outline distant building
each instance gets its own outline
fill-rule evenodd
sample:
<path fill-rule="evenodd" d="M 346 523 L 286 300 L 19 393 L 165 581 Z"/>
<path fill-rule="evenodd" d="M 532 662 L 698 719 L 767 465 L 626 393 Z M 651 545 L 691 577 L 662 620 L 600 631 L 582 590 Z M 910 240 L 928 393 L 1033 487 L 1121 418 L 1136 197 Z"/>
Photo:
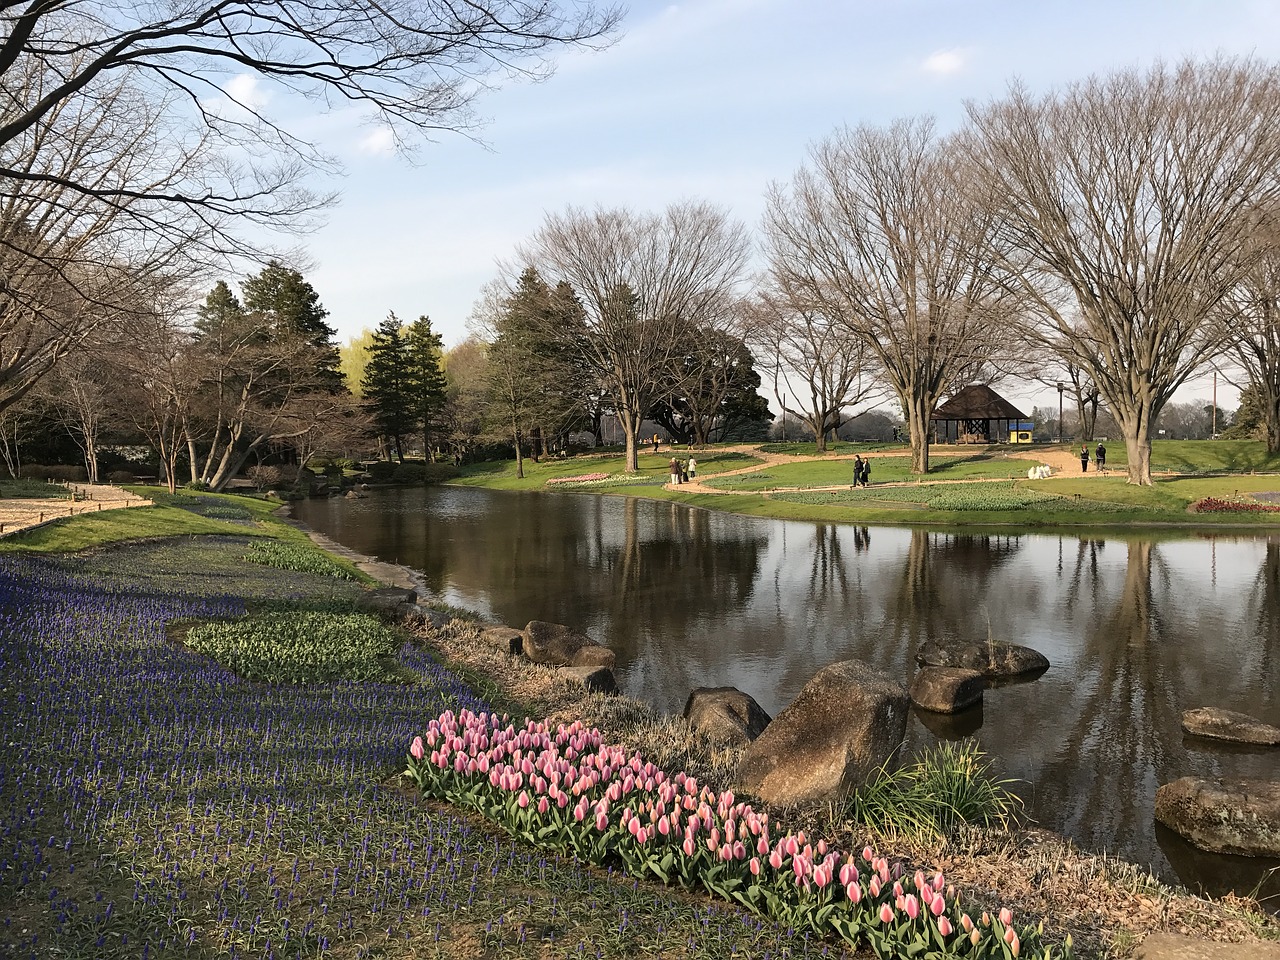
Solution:
<path fill-rule="evenodd" d="M 973 384 L 965 387 L 936 409 L 932 419 L 934 443 L 1029 443 L 1032 439 L 1033 424 L 1027 416 L 986 385 Z"/>

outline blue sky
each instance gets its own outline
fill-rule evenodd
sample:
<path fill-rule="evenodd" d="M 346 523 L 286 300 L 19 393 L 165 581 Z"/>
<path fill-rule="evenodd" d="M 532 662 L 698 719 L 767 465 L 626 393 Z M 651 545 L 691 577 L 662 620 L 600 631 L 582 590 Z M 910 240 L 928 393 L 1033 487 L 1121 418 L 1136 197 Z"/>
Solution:
<path fill-rule="evenodd" d="M 315 264 L 307 271 L 343 341 L 375 325 L 392 309 L 405 320 L 427 313 L 450 346 L 467 336 L 466 321 L 482 287 L 549 213 L 573 205 L 657 210 L 674 201 L 698 197 L 721 205 L 754 230 L 769 182 L 788 178 L 804 162 L 808 146 L 843 124 L 884 123 L 900 116 L 930 114 L 944 131 L 960 123 L 965 100 L 998 98 L 1015 76 L 1036 92 L 1123 67 L 1218 53 L 1273 59 L 1280 55 L 1280 1 L 1057 2 L 978 0 L 850 0 L 693 0 L 682 3 L 630 3 L 620 39 L 604 52 L 576 52 L 560 57 L 556 75 L 541 84 L 513 83 L 479 98 L 483 143 L 449 133 L 422 147 L 413 165 L 392 153 L 386 131 L 358 125 L 351 114 L 309 119 L 307 132 L 345 164 L 341 203 L 304 243 Z"/>

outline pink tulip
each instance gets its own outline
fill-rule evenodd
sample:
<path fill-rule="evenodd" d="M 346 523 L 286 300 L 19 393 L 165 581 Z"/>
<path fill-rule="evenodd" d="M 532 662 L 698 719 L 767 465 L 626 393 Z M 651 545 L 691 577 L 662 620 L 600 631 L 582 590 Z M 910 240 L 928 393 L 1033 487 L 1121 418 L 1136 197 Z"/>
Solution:
<path fill-rule="evenodd" d="M 423 740 L 421 736 L 415 736 L 411 744 L 409 752 L 414 759 L 421 760 L 425 754 Z"/>
<path fill-rule="evenodd" d="M 1005 943 L 1012 945 L 1017 938 L 1017 934 L 1013 927 L 1009 926 L 1005 928 L 1004 938 L 1003 938 Z"/>
<path fill-rule="evenodd" d="M 940 894 L 935 894 L 929 905 L 930 912 L 936 917 L 941 915 L 944 911 L 946 906 L 945 898 Z"/>
<path fill-rule="evenodd" d="M 918 918 L 920 911 L 920 906 L 916 896 L 912 894 L 908 894 L 905 898 L 905 911 L 909 917 L 913 920 Z"/>
<path fill-rule="evenodd" d="M 769 844 L 766 836 L 761 835 L 756 845 L 756 852 L 762 856 L 767 855 L 769 851 Z"/>
<path fill-rule="evenodd" d="M 944 937 L 950 936 L 953 932 L 953 928 L 948 918 L 944 916 L 939 918 L 938 923 L 939 934 Z"/>
<path fill-rule="evenodd" d="M 935 892 L 941 892 L 945 886 L 945 879 L 942 872 L 937 872 L 934 877 L 932 885 Z"/>
<path fill-rule="evenodd" d="M 869 863 L 875 858 L 873 852 L 869 846 L 865 846 L 862 852 L 863 860 Z"/>
<path fill-rule="evenodd" d="M 685 855 L 690 857 L 694 856 L 695 850 L 695 842 L 692 836 L 686 836 L 682 846 Z"/>
<path fill-rule="evenodd" d="M 974 924 L 969 915 L 966 913 L 961 915 L 961 925 L 965 933 L 971 932 L 974 928 Z"/>
<path fill-rule="evenodd" d="M 522 810 L 528 807 L 530 799 L 527 792 L 522 790 L 517 801 L 518 805 Z"/>
<path fill-rule="evenodd" d="M 873 874 L 870 879 L 869 886 L 869 891 L 873 898 L 879 896 L 881 888 L 880 879 L 878 875 Z"/>
<path fill-rule="evenodd" d="M 888 903 L 882 905 L 879 915 L 881 922 L 887 924 L 892 921 L 894 915 L 893 910 Z"/>
<path fill-rule="evenodd" d="M 539 814 L 546 814 L 549 808 L 548 798 L 544 796 L 539 799 L 537 807 Z"/>
<path fill-rule="evenodd" d="M 831 871 L 826 865 L 819 865 L 814 868 L 813 875 L 815 885 L 821 889 L 825 887 L 830 881 L 831 877 Z"/>
<path fill-rule="evenodd" d="M 759 876 L 761 869 L 760 862 L 757 857 L 753 857 L 750 861 L 749 866 L 750 871 L 753 876 Z"/>
<path fill-rule="evenodd" d="M 1002 908 L 999 913 L 1000 922 L 1007 927 L 1012 923 L 1012 914 L 1010 908 Z"/>
<path fill-rule="evenodd" d="M 973 946 L 977 946 L 981 938 L 981 934 L 979 929 L 975 928 L 970 932 L 969 939 Z"/>
<path fill-rule="evenodd" d="M 846 895 L 851 903 L 856 904 L 860 902 L 862 895 L 860 883 L 855 880 L 850 882 L 846 886 Z"/>
<path fill-rule="evenodd" d="M 784 848 L 786 855 L 794 857 L 800 850 L 800 844 L 795 836 L 787 836 L 784 841 Z"/>
<path fill-rule="evenodd" d="M 776 849 L 769 854 L 769 863 L 772 868 L 776 870 L 781 870 L 783 863 L 783 857 L 780 850 Z"/>
<path fill-rule="evenodd" d="M 596 818 L 595 824 L 598 831 L 603 832 L 608 829 L 608 816 L 604 813 L 599 813 Z"/>

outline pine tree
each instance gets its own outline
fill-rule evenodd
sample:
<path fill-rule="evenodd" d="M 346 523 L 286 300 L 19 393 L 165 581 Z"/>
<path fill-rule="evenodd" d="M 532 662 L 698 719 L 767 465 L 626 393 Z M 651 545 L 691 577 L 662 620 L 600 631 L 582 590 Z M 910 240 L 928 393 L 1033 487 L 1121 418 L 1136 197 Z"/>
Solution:
<path fill-rule="evenodd" d="M 379 431 L 393 442 L 397 459 L 404 463 L 403 436 L 414 425 L 414 392 L 407 347 L 401 322 L 392 311 L 374 333 L 369 348 L 369 357 L 361 387 Z"/>
<path fill-rule="evenodd" d="M 435 445 L 433 438 L 439 426 L 446 399 L 446 380 L 442 367 L 443 345 L 441 335 L 433 331 L 429 317 L 423 315 L 406 329 L 404 337 L 406 361 L 408 371 L 411 415 L 422 431 L 424 459 L 435 462 Z"/>
<path fill-rule="evenodd" d="M 262 314 L 267 320 L 273 335 L 280 338 L 300 337 L 317 351 L 316 366 L 328 388 L 333 391 L 341 390 L 343 386 L 335 329 L 324 322 L 329 313 L 320 302 L 318 294 L 309 282 L 296 270 L 290 269 L 272 260 L 264 269 L 244 280 L 241 285 L 245 311 Z"/>

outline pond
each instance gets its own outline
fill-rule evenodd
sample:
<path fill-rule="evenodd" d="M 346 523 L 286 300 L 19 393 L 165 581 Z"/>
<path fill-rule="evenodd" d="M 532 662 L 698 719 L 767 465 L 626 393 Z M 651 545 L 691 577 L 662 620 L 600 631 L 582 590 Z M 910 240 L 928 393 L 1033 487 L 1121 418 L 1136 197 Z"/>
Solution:
<path fill-rule="evenodd" d="M 556 493 L 509 493 L 442 487 L 375 491 L 365 500 L 313 500 L 294 505 L 296 518 L 361 552 L 414 567 L 442 599 L 519 628 L 534 618 L 572 625 L 615 650 L 622 690 L 675 713 L 695 686 L 733 685 L 749 693 L 775 716 L 819 668 L 835 661 L 859 658 L 908 682 L 917 646 L 925 640 L 1003 640 L 1035 647 L 1053 664 L 1041 678 L 989 689 L 982 705 L 951 718 L 914 711 L 906 735 L 913 752 L 941 740 L 974 736 L 1016 786 L 1034 820 L 1096 852 L 1107 851 L 1206 892 L 1251 891 L 1277 862 L 1201 853 L 1153 821 L 1154 790 L 1181 776 L 1275 777 L 1280 771 L 1280 752 L 1222 747 L 1182 735 L 1182 710 L 1214 705 L 1280 723 L 1280 537 L 1222 535 L 1144 536 L 1017 532 L 976 533 L 779 521 L 714 513 L 667 502 Z M 1265 880 L 1265 894 L 1280 894 L 1280 870 Z"/>

